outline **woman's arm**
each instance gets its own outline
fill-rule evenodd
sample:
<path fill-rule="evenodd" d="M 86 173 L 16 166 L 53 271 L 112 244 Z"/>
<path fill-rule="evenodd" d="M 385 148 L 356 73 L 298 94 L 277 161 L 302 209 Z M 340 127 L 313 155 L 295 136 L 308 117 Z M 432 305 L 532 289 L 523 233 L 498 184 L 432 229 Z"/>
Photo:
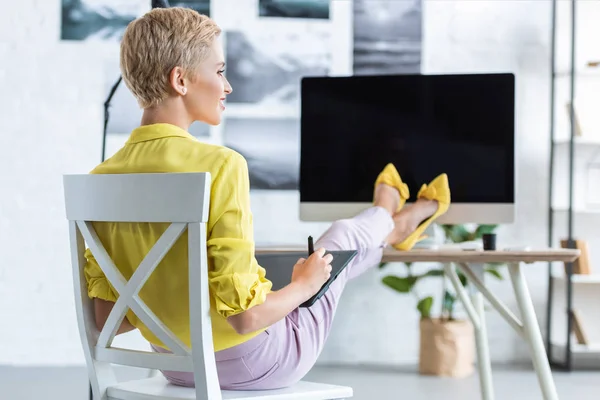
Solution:
<path fill-rule="evenodd" d="M 282 319 L 301 304 L 312 296 L 308 290 L 300 284 L 296 283 L 292 283 L 277 291 L 270 292 L 267 296 L 265 302 L 239 314 L 228 317 L 228 321 L 238 334 L 244 335 L 272 325 Z"/>
<path fill-rule="evenodd" d="M 98 330 L 101 331 L 104 326 L 109 315 L 117 299 L 110 286 L 106 277 L 89 248 L 85 251 L 86 264 L 84 268 L 84 272 L 88 286 L 88 296 L 93 299 L 94 303 L 95 322 Z M 117 334 L 128 332 L 137 328 L 130 324 L 126 317 L 118 330 Z"/>
<path fill-rule="evenodd" d="M 265 302 L 239 314 L 230 316 L 227 320 L 239 334 L 247 334 L 270 326 L 283 318 L 315 294 L 330 277 L 332 254 L 324 255 L 326 249 L 320 248 L 311 255 L 308 260 L 300 259 L 294 267 L 291 283 L 282 289 L 269 293 L 266 298 Z"/>
<path fill-rule="evenodd" d="M 238 153 L 230 152 L 213 179 L 207 237 L 207 247 L 209 267 L 209 282 L 216 312 L 225 318 L 238 333 L 243 334 L 255 331 L 268 326 L 283 318 L 318 291 L 327 278 L 323 280 L 332 259 L 323 256 L 324 250 L 315 251 L 306 262 L 302 260 L 295 266 L 291 284 L 273 293 L 271 283 L 266 275 L 266 271 L 256 262 L 253 232 L 253 219 L 250 206 L 249 176 L 246 160 Z"/>
<path fill-rule="evenodd" d="M 102 331 L 108 317 L 113 308 L 115 303 L 97 298 L 94 298 L 95 320 L 98 331 Z M 129 332 L 136 329 L 133 325 L 130 324 L 127 318 L 124 318 L 117 332 L 117 335 L 124 333 Z"/>

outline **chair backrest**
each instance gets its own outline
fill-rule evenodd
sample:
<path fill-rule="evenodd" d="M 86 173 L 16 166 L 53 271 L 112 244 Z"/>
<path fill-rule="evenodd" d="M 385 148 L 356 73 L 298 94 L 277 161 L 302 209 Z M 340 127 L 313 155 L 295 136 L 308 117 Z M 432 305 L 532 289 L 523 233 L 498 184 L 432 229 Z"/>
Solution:
<path fill-rule="evenodd" d="M 106 400 L 106 388 L 116 383 L 111 364 L 194 373 L 197 399 L 221 399 L 215 361 L 211 326 L 205 225 L 208 219 L 211 177 L 209 173 L 151 173 L 143 174 L 85 175 L 65 175 L 63 179 L 66 211 L 69 226 L 76 308 L 80 335 L 95 399 Z M 191 349 L 178 339 L 143 302 L 137 294 L 165 255 L 187 228 L 188 234 L 189 270 L 189 297 Z M 99 221 L 108 222 L 165 222 L 171 224 L 127 281 L 116 267 L 97 236 L 92 224 Z M 101 333 L 96 328 L 93 303 L 87 295 L 87 283 L 83 273 L 86 245 L 88 246 L 108 280 L 118 293 L 118 298 Z M 129 308 L 174 354 L 168 354 L 136 351 L 111 347 L 112 341 Z"/>

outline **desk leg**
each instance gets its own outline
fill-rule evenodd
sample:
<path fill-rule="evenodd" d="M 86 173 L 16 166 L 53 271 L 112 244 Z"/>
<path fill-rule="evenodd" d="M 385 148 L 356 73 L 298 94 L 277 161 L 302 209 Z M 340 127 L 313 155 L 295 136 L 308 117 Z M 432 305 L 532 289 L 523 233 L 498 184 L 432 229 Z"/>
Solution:
<path fill-rule="evenodd" d="M 477 354 L 477 360 L 480 383 L 481 394 L 483 400 L 494 400 L 494 395 L 491 366 L 489 351 L 489 343 L 487 333 L 486 319 L 484 306 L 483 295 L 476 289 L 474 285 L 469 285 L 471 294 L 471 299 L 473 306 L 479 317 L 479 329 L 475 329 L 475 335 Z M 484 264 L 472 264 L 468 266 L 483 283 L 484 279 Z"/>
<path fill-rule="evenodd" d="M 522 318 L 524 334 L 529 346 L 533 363 L 543 395 L 545 400 L 558 400 L 558 396 L 549 364 L 539 326 L 536 317 L 531 297 L 522 271 L 520 267 L 520 263 L 514 263 L 509 265 L 510 277 Z"/>

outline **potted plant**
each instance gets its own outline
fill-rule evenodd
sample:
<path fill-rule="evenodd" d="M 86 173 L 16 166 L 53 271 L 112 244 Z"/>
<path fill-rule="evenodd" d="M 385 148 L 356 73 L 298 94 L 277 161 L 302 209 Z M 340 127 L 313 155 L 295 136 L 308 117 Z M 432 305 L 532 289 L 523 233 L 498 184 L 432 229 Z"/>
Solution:
<path fill-rule="evenodd" d="M 397 292 L 415 295 L 416 307 L 420 315 L 420 339 L 419 372 L 424 375 L 433 375 L 455 377 L 459 378 L 471 375 L 473 371 L 475 342 L 472 324 L 468 319 L 457 318 L 455 314 L 456 294 L 452 292 L 445 278 L 444 268 L 440 267 L 434 268 L 422 273 L 416 273 L 413 267 L 414 263 L 405 263 L 407 270 L 406 276 L 386 275 L 382 280 L 383 284 Z M 456 243 L 478 240 L 486 233 L 491 233 L 496 229 L 496 225 L 478 225 L 472 232 L 463 225 L 442 225 L 447 240 Z M 439 313 L 435 316 L 433 312 L 435 300 L 433 296 L 422 296 L 418 293 L 417 284 L 425 278 L 440 277 L 443 281 L 442 289 L 439 300 L 440 306 Z M 498 279 L 502 279 L 502 275 L 496 269 L 497 265 L 490 264 L 485 266 L 485 271 Z M 463 286 L 468 286 L 468 280 L 461 272 L 457 271 L 458 276 Z M 380 268 L 385 267 L 386 263 L 381 263 Z"/>

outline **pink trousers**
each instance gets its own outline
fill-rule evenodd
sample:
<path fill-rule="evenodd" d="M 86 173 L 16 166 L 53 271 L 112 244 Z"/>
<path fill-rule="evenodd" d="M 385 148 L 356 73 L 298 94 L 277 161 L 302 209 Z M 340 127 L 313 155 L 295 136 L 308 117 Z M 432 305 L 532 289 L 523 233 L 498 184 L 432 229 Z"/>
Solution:
<path fill-rule="evenodd" d="M 347 282 L 380 263 L 385 239 L 393 229 L 394 225 L 392 218 L 385 209 L 378 207 L 371 207 L 353 218 L 337 221 L 315 242 L 315 248 L 323 247 L 328 250 L 358 250 L 358 254 L 330 286 L 329 290 L 310 308 L 298 308 L 257 336 L 242 344 L 215 353 L 217 370 L 221 388 L 231 390 L 259 390 L 280 388 L 292 385 L 302 379 L 315 363 L 323 348 L 330 331 L 340 297 Z M 171 383 L 186 386 L 194 386 L 192 373 L 161 371 Z M 165 350 L 153 347 L 155 351 L 165 352 Z"/>

